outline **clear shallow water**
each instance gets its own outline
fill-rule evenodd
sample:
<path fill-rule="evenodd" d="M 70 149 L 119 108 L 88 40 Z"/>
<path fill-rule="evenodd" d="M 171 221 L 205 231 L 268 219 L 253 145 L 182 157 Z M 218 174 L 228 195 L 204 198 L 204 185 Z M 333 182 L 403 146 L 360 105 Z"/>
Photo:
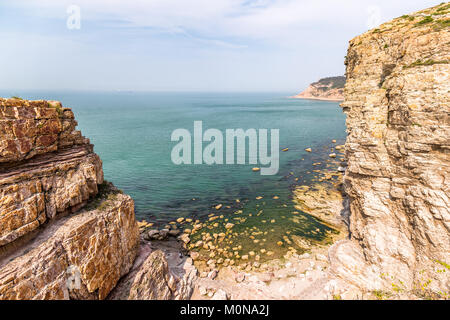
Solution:
<path fill-rule="evenodd" d="M 83 135 L 90 138 L 103 162 L 105 177 L 134 198 L 138 219 L 145 219 L 161 225 L 180 217 L 191 217 L 195 219 L 205 220 L 209 214 L 218 212 L 212 206 L 223 204 L 220 214 L 231 217 L 240 208 L 245 215 L 252 214 L 241 228 L 244 235 L 246 228 L 256 225 L 262 226 L 261 220 L 277 219 L 279 221 L 267 228 L 269 235 L 290 230 L 295 234 L 321 239 L 328 229 L 313 218 L 305 215 L 302 222 L 293 223 L 288 216 L 294 208 L 290 198 L 292 185 L 308 183 L 313 162 L 327 159 L 332 139 L 337 139 L 339 144 L 345 141 L 345 117 L 338 103 L 304 100 L 288 99 L 289 93 L 146 93 L 120 92 L 116 93 L 94 92 L 20 92 L 0 92 L 1 96 L 7 97 L 15 95 L 28 99 L 52 99 L 62 101 L 63 105 L 73 109 Z M 185 128 L 193 132 L 194 120 L 203 120 L 203 130 L 210 128 L 224 129 L 247 128 L 280 129 L 280 149 L 288 147 L 289 152 L 280 152 L 280 170 L 276 176 L 263 176 L 250 170 L 256 165 L 174 165 L 170 158 L 171 151 L 176 142 L 169 141 L 172 131 L 178 128 Z M 303 150 L 309 146 L 315 151 L 310 154 Z M 251 221 L 262 208 L 257 221 Z M 309 231 L 317 229 L 321 230 L 313 235 Z M 278 195 L 277 201 L 271 198 Z M 264 199 L 256 200 L 259 195 Z"/>

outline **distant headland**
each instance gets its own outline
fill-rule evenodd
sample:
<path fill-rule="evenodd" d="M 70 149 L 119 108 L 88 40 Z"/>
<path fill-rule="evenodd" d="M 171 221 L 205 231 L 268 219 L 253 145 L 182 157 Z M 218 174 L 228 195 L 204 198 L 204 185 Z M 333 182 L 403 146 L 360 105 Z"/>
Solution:
<path fill-rule="evenodd" d="M 344 88 L 346 80 L 345 76 L 337 76 L 335 77 L 329 77 L 321 79 L 318 81 L 310 84 L 308 88 L 299 94 L 292 97 L 292 98 L 303 99 L 323 100 L 332 101 L 344 101 Z"/>

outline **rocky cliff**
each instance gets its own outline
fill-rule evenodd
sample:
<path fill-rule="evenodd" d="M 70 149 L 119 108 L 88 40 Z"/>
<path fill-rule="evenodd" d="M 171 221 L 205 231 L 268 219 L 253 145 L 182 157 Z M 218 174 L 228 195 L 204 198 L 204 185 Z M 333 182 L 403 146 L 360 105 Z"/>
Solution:
<path fill-rule="evenodd" d="M 450 4 L 444 3 L 439 6 L 397 18 L 351 40 L 346 59 L 346 70 L 345 101 L 341 104 L 347 116 L 347 127 L 348 135 L 345 147 L 348 166 L 344 179 L 345 188 L 350 198 L 351 221 L 350 228 L 352 239 L 359 244 L 367 261 L 375 267 L 378 272 L 407 289 L 416 288 L 426 282 L 436 289 L 449 290 L 448 265 L 450 261 L 450 155 L 450 98 L 450 46 Z"/>
<path fill-rule="evenodd" d="M 93 152 L 93 146 L 75 128 L 77 124 L 71 110 L 54 101 L 30 101 L 19 99 L 0 99 L 0 299 L 66 299 L 70 298 L 93 299 L 104 299 L 121 277 L 131 268 L 138 249 L 139 235 L 134 216 L 134 205 L 131 198 L 121 193 L 111 186 L 104 184 L 101 159 Z M 75 283 L 70 285 L 71 278 Z"/>
<path fill-rule="evenodd" d="M 340 101 L 344 100 L 344 94 L 345 77 L 341 76 L 336 77 L 331 77 L 320 79 L 319 81 L 312 83 L 306 90 L 291 98 L 308 99 L 319 100 Z"/>
<path fill-rule="evenodd" d="M 172 275 L 167 267 L 164 255 L 155 250 L 147 250 L 145 255 L 141 255 L 139 266 L 133 265 L 139 251 L 140 238 L 138 226 L 135 220 L 133 200 L 109 183 L 104 182 L 101 159 L 93 152 L 93 146 L 77 130 L 73 112 L 56 101 L 29 101 L 17 98 L 13 99 L 0 99 L 0 299 L 105 299 L 120 281 L 132 268 L 141 275 L 156 275 L 149 281 L 135 284 L 133 288 L 138 294 L 133 292 L 121 295 L 123 299 L 180 298 L 189 298 L 191 287 L 182 281 L 183 273 L 178 277 Z M 190 279 L 195 276 L 195 271 L 188 268 Z"/>

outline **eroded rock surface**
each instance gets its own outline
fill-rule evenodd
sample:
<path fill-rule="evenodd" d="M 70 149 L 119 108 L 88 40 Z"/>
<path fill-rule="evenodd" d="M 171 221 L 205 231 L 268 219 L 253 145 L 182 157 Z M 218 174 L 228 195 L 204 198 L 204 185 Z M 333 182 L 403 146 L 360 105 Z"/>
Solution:
<path fill-rule="evenodd" d="M 89 140 L 83 137 L 80 131 L 75 130 L 77 123 L 74 118 L 73 112 L 68 108 L 63 108 L 60 102 L 56 101 L 37 100 L 33 101 L 13 98 L 9 99 L 0 98 L 0 130 L 1 134 L 0 145 L 0 163 L 18 161 L 31 158 L 39 154 L 43 154 L 76 145 L 88 144 Z"/>
<path fill-rule="evenodd" d="M 115 300 L 173 300 L 171 299 L 181 300 L 190 299 L 197 279 L 197 270 L 193 264 L 192 259 L 186 257 L 180 253 L 181 245 L 174 240 L 148 242 L 143 239 L 138 256 L 132 269 L 119 283 L 108 298 Z"/>
<path fill-rule="evenodd" d="M 92 146 L 88 145 L 73 148 L 39 157 L 13 167 L 1 170 L 0 178 L 0 253 L 2 247 L 31 232 L 47 221 L 66 211 L 77 211 L 87 200 L 98 192 L 97 185 L 103 182 L 102 163 L 98 156 L 92 152 Z"/>
<path fill-rule="evenodd" d="M 437 272 L 437 265 L 450 262 L 450 155 L 450 106 L 449 102 L 450 82 L 450 56 L 449 3 L 444 3 L 439 6 L 395 19 L 350 41 L 346 62 L 347 79 L 345 89 L 345 100 L 342 105 L 347 116 L 348 138 L 345 146 L 348 165 L 344 180 L 346 191 L 350 197 L 351 222 L 350 227 L 353 240 L 359 244 L 367 261 L 377 268 L 377 273 L 386 275 L 403 285 L 405 289 L 412 289 L 419 280 L 419 276 L 432 280 L 430 287 L 448 292 L 449 286 L 448 272 Z"/>
<path fill-rule="evenodd" d="M 138 250 L 139 235 L 134 215 L 134 206 L 133 201 L 129 196 L 114 192 L 109 192 L 91 209 L 83 210 L 77 214 L 62 218 L 45 228 L 39 236 L 11 256 L 4 257 L 0 264 L 0 299 L 104 299 L 114 287 L 120 278 L 130 270 Z"/>
<path fill-rule="evenodd" d="M 135 220 L 133 200 L 108 183 L 103 183 L 102 161 L 93 151 L 93 146 L 75 128 L 77 123 L 71 110 L 54 101 L 29 101 L 21 99 L 0 99 L 0 299 L 104 299 L 132 266 L 139 247 L 139 231 Z"/>

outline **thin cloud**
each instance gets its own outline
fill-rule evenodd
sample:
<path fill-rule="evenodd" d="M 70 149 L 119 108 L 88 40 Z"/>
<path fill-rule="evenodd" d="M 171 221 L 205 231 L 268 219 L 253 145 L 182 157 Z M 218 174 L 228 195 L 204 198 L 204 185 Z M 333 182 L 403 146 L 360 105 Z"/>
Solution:
<path fill-rule="evenodd" d="M 363 29 L 369 6 L 379 6 L 384 16 L 380 17 L 385 21 L 391 19 L 396 14 L 404 13 L 407 7 L 423 7 L 424 1 L 410 0 L 407 4 L 388 0 L 367 1 L 361 0 L 348 0 L 344 1 L 326 0 L 317 1 L 303 0 L 188 0 L 132 0 L 126 1 L 110 0 L 16 0 L 13 5 L 17 7 L 27 8 L 34 14 L 39 14 L 56 18 L 65 19 L 66 15 L 65 8 L 73 3 L 80 6 L 83 18 L 94 21 L 111 20 L 123 21 L 130 25 L 137 27 L 152 27 L 172 33 L 182 29 L 191 30 L 208 38 L 232 37 L 241 38 L 275 40 L 294 37 L 302 27 L 326 25 L 332 27 L 338 24 L 351 26 L 358 22 Z"/>

